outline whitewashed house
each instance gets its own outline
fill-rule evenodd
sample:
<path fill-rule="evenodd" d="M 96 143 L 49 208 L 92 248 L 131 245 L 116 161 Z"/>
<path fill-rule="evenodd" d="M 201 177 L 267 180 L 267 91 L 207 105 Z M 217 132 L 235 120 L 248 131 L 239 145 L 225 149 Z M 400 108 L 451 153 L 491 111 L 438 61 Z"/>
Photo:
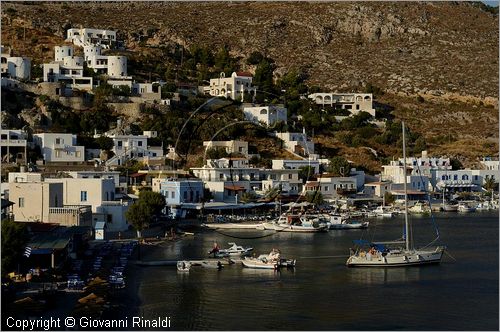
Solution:
<path fill-rule="evenodd" d="M 224 73 L 220 74 L 219 78 L 210 79 L 210 86 L 205 90 L 212 96 L 218 96 L 223 97 L 230 98 L 234 100 L 244 100 L 244 96 L 248 94 L 255 95 L 257 87 L 252 86 L 252 80 L 253 78 L 251 74 L 247 72 L 233 72 L 231 76 L 226 78 Z"/>
<path fill-rule="evenodd" d="M 79 56 L 75 56 L 73 46 L 69 45 L 65 45 L 61 46 L 55 46 L 54 50 L 55 60 L 50 63 L 43 64 L 43 82 L 60 82 L 65 84 L 66 88 L 71 89 L 87 90 L 88 91 L 92 90 L 93 86 L 93 77 L 84 77 L 84 58 Z"/>
<path fill-rule="evenodd" d="M 1 147 L 1 161 L 4 163 L 14 162 L 27 164 L 27 146 L 28 146 L 26 133 L 24 131 L 20 130 L 1 129 L 0 139 Z"/>
<path fill-rule="evenodd" d="M 34 134 L 33 137 L 35 145 L 38 145 L 41 149 L 43 157 L 45 162 L 64 162 L 69 163 L 80 162 L 84 162 L 85 158 L 85 147 L 76 145 L 77 138 L 75 134 L 57 133 L 43 133 L 39 134 Z"/>
<path fill-rule="evenodd" d="M 31 76 L 31 59 L 26 57 L 13 57 L 12 52 L 10 48 L 5 48 L 2 44 L 1 49 L 1 74 L 2 78 L 7 77 L 15 79 L 25 80 L 29 80 Z"/>
<path fill-rule="evenodd" d="M 280 159 L 278 160 L 272 160 L 272 169 L 300 169 L 304 167 L 311 167 L 314 169 L 313 174 L 318 174 L 320 171 L 320 164 L 319 160 L 306 159 L 300 160 L 286 160 Z"/>
<path fill-rule="evenodd" d="M 99 46 L 105 48 L 111 48 L 116 41 L 116 31 L 103 29 L 83 28 L 72 28 L 67 30 L 67 37 L 66 41 L 71 42 L 76 45 L 81 47 L 90 46 Z"/>
<path fill-rule="evenodd" d="M 305 130 L 301 133 L 281 132 L 282 133 L 277 132 L 273 135 L 282 140 L 283 140 L 284 144 L 284 148 L 296 154 L 304 156 L 314 154 L 314 142 L 306 135 Z"/>
<path fill-rule="evenodd" d="M 206 150 L 213 148 L 221 148 L 225 150 L 227 154 L 232 154 L 237 153 L 245 156 L 248 157 L 248 142 L 244 141 L 235 140 L 231 140 L 229 141 L 204 141 L 203 144 Z"/>
<path fill-rule="evenodd" d="M 114 144 L 112 150 L 115 156 L 106 161 L 106 165 L 110 166 L 113 165 L 123 165 L 124 162 L 131 159 L 141 160 L 150 159 L 160 159 L 164 157 L 163 148 L 162 146 L 148 146 L 148 138 L 151 138 L 151 132 L 147 132 L 148 135 L 122 135 L 107 133 L 104 136 L 111 138 Z M 97 134 L 93 136 L 96 138 L 101 136 Z"/>
<path fill-rule="evenodd" d="M 314 93 L 307 96 L 317 104 L 324 106 L 329 106 L 335 109 L 340 109 L 349 111 L 353 115 L 357 114 L 361 112 L 366 112 L 375 117 L 375 110 L 373 107 L 373 95 L 365 93 Z"/>
<path fill-rule="evenodd" d="M 260 106 L 244 107 L 243 110 L 246 119 L 255 123 L 263 123 L 267 126 L 271 126 L 279 122 L 287 124 L 287 109 L 282 106 L 268 105 L 270 106 Z"/>

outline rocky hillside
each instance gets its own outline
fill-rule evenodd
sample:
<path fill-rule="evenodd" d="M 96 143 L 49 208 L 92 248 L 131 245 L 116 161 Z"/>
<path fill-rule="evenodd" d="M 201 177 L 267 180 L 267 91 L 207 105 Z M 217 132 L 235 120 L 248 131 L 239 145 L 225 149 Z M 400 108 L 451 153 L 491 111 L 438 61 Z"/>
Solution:
<path fill-rule="evenodd" d="M 414 94 L 452 94 L 496 99 L 498 90 L 498 16 L 469 3 L 452 2 L 436 3 L 431 2 L 377 3 L 264 3 L 260 2 L 210 3 L 135 2 L 113 3 L 4 3 L 1 9 L 5 15 L 13 7 L 17 13 L 2 16 L 2 28 L 11 25 L 10 17 L 14 17 L 18 27 L 24 26 L 63 37 L 65 29 L 69 27 L 103 27 L 117 29 L 126 40 L 129 48 L 138 47 L 141 36 L 149 36 L 145 44 L 155 46 L 176 42 L 188 47 L 193 44 L 228 45 L 234 54 L 244 57 L 257 49 L 277 61 L 279 74 L 291 67 L 307 69 L 312 83 L 338 90 L 349 90 L 368 82 L 390 91 Z"/>

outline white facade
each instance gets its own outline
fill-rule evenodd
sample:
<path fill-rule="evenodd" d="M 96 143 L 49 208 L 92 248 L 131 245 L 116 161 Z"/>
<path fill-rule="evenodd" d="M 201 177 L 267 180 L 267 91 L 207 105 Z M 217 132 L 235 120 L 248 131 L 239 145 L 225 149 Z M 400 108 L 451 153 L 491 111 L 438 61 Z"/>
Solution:
<path fill-rule="evenodd" d="M 82 28 L 80 29 L 76 28 L 72 28 L 67 30 L 67 41 L 71 42 L 76 45 L 83 47 L 87 46 L 94 45 L 100 46 L 104 48 L 110 48 L 115 41 L 116 43 L 116 31 L 102 29 Z"/>
<path fill-rule="evenodd" d="M 318 191 L 322 194 L 324 199 L 328 199 L 337 198 L 343 193 L 349 193 L 353 194 L 357 192 L 357 181 L 356 177 L 321 177 L 314 181 L 310 181 L 306 182 L 304 192 L 311 191 Z"/>
<path fill-rule="evenodd" d="M 244 107 L 243 110 L 246 119 L 255 123 L 263 123 L 268 126 L 271 126 L 276 123 L 280 122 L 287 123 L 287 108 L 283 107 L 271 105 L 269 106 L 262 106 Z"/>
<path fill-rule="evenodd" d="M 106 134 L 106 136 L 112 139 L 114 144 L 112 151 L 114 152 L 115 156 L 106 162 L 107 165 L 122 165 L 127 160 L 132 159 L 155 158 L 162 158 L 164 155 L 162 146 L 148 146 L 148 135 L 124 135 Z M 95 139 L 101 135 L 94 135 Z"/>
<path fill-rule="evenodd" d="M 248 156 L 248 142 L 244 141 L 232 140 L 228 141 L 205 141 L 204 140 L 203 145 L 206 149 L 215 148 L 222 148 L 229 154 L 237 153 L 241 154 L 245 156 Z"/>
<path fill-rule="evenodd" d="M 312 167 L 314 170 L 314 174 L 318 174 L 319 172 L 320 162 L 317 160 L 285 160 L 279 159 L 281 160 L 272 160 L 272 169 L 299 169 L 305 167 Z"/>
<path fill-rule="evenodd" d="M 21 130 L 16 130 L 2 129 L 1 132 L 0 145 L 1 143 L 1 161 L 5 163 L 12 162 L 21 162 L 26 163 L 27 153 L 27 145 L 26 134 Z"/>
<path fill-rule="evenodd" d="M 226 78 L 224 73 L 220 74 L 219 78 L 214 79 L 210 79 L 209 95 L 214 96 L 219 96 L 243 101 L 244 95 L 250 94 L 255 95 L 257 87 L 252 87 L 252 75 L 248 73 L 244 72 L 233 72 L 230 77 Z"/>
<path fill-rule="evenodd" d="M 29 80 L 31 73 L 31 59 L 26 57 L 15 57 L 11 56 L 11 49 L 4 48 L 4 46 L 1 46 L 1 77 L 9 77 L 14 79 Z"/>
<path fill-rule="evenodd" d="M 196 179 L 174 180 L 168 179 L 164 179 L 160 184 L 160 193 L 165 197 L 166 205 L 179 205 L 185 203 L 199 203 L 203 198 L 203 181 Z"/>
<path fill-rule="evenodd" d="M 363 111 L 375 116 L 375 109 L 373 109 L 373 98 L 372 94 L 358 93 L 315 93 L 308 96 L 308 97 L 318 104 L 325 106 L 327 105 L 336 109 L 340 109 L 347 110 L 354 115 L 359 113 Z"/>
<path fill-rule="evenodd" d="M 84 77 L 83 70 L 84 58 L 79 56 L 75 56 L 73 46 L 64 45 L 54 47 L 54 55 L 55 61 L 47 64 L 43 64 L 43 78 L 44 82 L 60 82 L 65 84 L 67 88 L 85 90 L 91 90 L 93 87 L 93 81 L 92 77 Z"/>
<path fill-rule="evenodd" d="M 275 133 L 276 137 L 284 141 L 284 148 L 296 154 L 305 156 L 307 155 L 314 154 L 314 142 L 304 133 L 306 132 L 300 133 L 283 132 L 281 133 Z"/>
<path fill-rule="evenodd" d="M 480 161 L 480 165 L 481 163 L 483 169 L 488 170 L 494 170 L 499 171 L 500 169 L 500 161 L 498 160 L 493 160 L 490 158 L 484 158 Z"/>
<path fill-rule="evenodd" d="M 15 183 L 34 182 L 42 182 L 43 178 L 41 173 L 27 172 L 9 172 L 8 175 L 8 182 L 11 183 Z"/>
<path fill-rule="evenodd" d="M 45 162 L 83 162 L 85 159 L 85 150 L 84 146 L 76 146 L 76 135 L 63 133 L 42 133 L 42 134 L 33 134 L 34 143 L 39 146 L 40 146 Z"/>
<path fill-rule="evenodd" d="M 49 209 L 55 207 L 63 207 L 63 185 L 59 183 L 33 182 L 19 182 L 17 183 L 12 183 L 9 188 L 9 200 L 15 203 L 12 208 L 15 221 L 24 222 L 32 222 L 36 221 L 43 222 L 49 222 Z"/>
<path fill-rule="evenodd" d="M 431 183 L 434 190 L 443 190 L 443 189 L 455 191 L 481 191 L 485 181 L 491 178 L 498 183 L 500 179 L 500 174 L 498 170 L 492 169 L 475 170 L 467 169 L 462 170 L 433 170 L 432 172 Z"/>

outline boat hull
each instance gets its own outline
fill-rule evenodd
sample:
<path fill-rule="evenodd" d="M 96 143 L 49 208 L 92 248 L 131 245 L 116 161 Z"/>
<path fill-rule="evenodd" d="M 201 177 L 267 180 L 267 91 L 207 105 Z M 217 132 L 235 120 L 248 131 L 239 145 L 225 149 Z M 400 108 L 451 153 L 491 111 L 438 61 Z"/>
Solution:
<path fill-rule="evenodd" d="M 316 227 L 308 227 L 292 225 L 282 225 L 269 223 L 265 223 L 264 226 L 266 230 L 273 230 L 281 232 L 288 232 L 307 233 L 311 233 L 324 232 L 328 230 L 326 226 Z"/>
<path fill-rule="evenodd" d="M 365 222 L 361 223 L 343 224 L 334 224 L 330 225 L 329 229 L 359 229 L 366 228 L 370 225 L 369 224 L 368 222 Z"/>
<path fill-rule="evenodd" d="M 247 260 L 249 259 L 244 259 L 246 260 L 242 260 L 242 265 L 247 268 L 260 269 L 277 269 L 279 263 L 275 262 L 269 262 L 265 263 L 259 260 L 253 259 Z"/>
<path fill-rule="evenodd" d="M 346 264 L 349 267 L 392 267 L 409 266 L 431 264 L 435 264 L 440 263 L 444 250 L 445 249 L 439 248 L 432 251 L 416 251 L 408 253 L 403 253 L 395 255 L 380 256 L 373 256 L 365 255 L 364 257 L 356 255 L 350 256 Z"/>

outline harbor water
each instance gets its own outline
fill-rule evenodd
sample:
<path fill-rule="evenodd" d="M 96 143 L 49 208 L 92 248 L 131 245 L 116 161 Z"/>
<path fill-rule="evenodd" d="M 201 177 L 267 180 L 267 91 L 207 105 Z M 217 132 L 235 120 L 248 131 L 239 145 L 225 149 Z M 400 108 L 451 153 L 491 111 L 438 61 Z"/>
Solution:
<path fill-rule="evenodd" d="M 499 330 L 499 222 L 498 211 L 465 214 L 448 213 L 435 213 L 434 218 L 441 236 L 440 242 L 449 248 L 441 264 L 416 267 L 378 268 L 346 268 L 345 263 L 353 240 L 361 238 L 376 241 L 396 240 L 402 233 L 402 217 L 387 219 L 371 219 L 369 230 L 335 230 L 318 234 L 278 233 L 250 230 L 214 232 L 204 231 L 164 247 L 155 248 L 146 259 L 196 259 L 206 257 L 215 240 L 223 249 L 230 242 L 253 247 L 256 254 L 267 254 L 273 248 L 280 248 L 283 257 L 297 259 L 296 270 L 273 271 L 246 269 L 239 264 L 224 267 L 221 271 L 193 267 L 189 273 L 178 273 L 174 267 L 133 267 L 133 277 L 128 282 L 127 291 L 131 299 L 125 305 L 127 314 L 152 319 L 169 316 L 173 329 L 183 330 Z M 434 229 L 430 217 L 412 217 L 415 242 L 425 245 L 435 237 Z M 273 235 L 252 239 L 267 234 Z"/>

